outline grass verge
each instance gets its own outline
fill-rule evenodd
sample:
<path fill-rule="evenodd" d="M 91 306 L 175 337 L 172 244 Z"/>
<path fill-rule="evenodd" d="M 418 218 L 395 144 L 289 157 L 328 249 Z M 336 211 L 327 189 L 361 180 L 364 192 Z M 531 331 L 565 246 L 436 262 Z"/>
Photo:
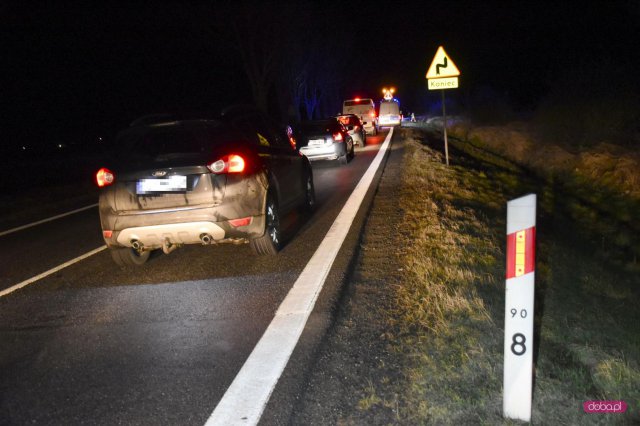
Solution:
<path fill-rule="evenodd" d="M 400 239 L 404 247 L 396 256 L 404 275 L 394 290 L 395 303 L 382 308 L 389 328 L 386 338 L 390 343 L 390 350 L 403 359 L 402 379 L 389 384 L 399 396 L 396 422 L 407 424 L 511 424 L 502 418 L 502 356 L 504 309 L 504 253 L 506 200 L 531 190 L 531 185 L 515 167 L 485 163 L 481 165 L 471 163 L 446 167 L 439 152 L 431 148 L 428 133 L 419 130 L 402 129 L 406 144 L 399 206 L 405 214 Z M 557 207 L 559 195 L 548 188 L 542 188 L 539 201 L 542 219 L 538 226 L 536 302 L 536 350 L 533 421 L 542 424 L 637 424 L 640 400 L 638 356 L 640 352 L 637 325 L 640 318 L 635 305 L 640 289 L 637 273 L 618 266 L 603 249 L 579 233 L 580 225 L 565 217 Z M 582 402 L 594 399 L 624 399 L 630 407 L 626 415 L 593 415 L 582 413 Z M 389 402 L 375 398 L 375 390 L 370 382 L 359 405 L 362 411 Z"/>

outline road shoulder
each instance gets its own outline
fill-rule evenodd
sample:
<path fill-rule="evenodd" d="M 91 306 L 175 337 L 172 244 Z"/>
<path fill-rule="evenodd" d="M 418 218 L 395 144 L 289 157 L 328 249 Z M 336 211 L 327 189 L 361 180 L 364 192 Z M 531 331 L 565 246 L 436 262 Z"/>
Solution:
<path fill-rule="evenodd" d="M 355 269 L 347 285 L 345 297 L 337 313 L 334 326 L 326 336 L 304 392 L 294 409 L 290 420 L 290 424 L 344 424 L 361 423 L 380 424 L 393 422 L 396 416 L 393 404 L 377 404 L 375 408 L 364 411 L 357 411 L 358 404 L 367 404 L 367 398 L 377 398 L 393 402 L 397 397 L 384 394 L 385 383 L 400 376 L 401 370 L 397 364 L 398 358 L 389 350 L 385 337 L 388 326 L 377 312 L 392 302 L 393 287 L 398 283 L 399 264 L 396 260 L 399 234 L 397 226 L 403 215 L 398 205 L 399 195 L 398 190 L 402 171 L 403 143 L 401 139 L 394 137 L 394 144 L 378 187 L 365 227 Z"/>

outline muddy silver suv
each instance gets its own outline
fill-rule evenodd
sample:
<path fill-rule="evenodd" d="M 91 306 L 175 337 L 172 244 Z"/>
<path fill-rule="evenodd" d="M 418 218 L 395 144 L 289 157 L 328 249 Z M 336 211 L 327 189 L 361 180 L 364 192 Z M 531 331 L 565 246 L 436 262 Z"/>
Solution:
<path fill-rule="evenodd" d="M 282 246 L 280 216 L 294 209 L 311 211 L 315 203 L 312 169 L 307 158 L 297 152 L 292 132 L 282 131 L 256 110 L 243 108 L 227 110 L 215 118 L 189 119 L 162 117 L 141 120 L 119 134 L 114 145 L 114 156 L 96 174 L 96 183 L 100 187 L 99 208 L 103 236 L 115 262 L 120 265 L 143 265 L 148 259 L 151 251 L 160 249 L 167 254 L 183 244 L 212 244 L 226 242 L 248 242 L 256 254 L 276 254 Z"/>

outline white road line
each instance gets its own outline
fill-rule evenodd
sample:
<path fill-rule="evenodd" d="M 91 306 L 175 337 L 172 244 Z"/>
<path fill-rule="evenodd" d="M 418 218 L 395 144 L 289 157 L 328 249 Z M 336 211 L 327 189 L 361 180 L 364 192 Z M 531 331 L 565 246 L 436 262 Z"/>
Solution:
<path fill-rule="evenodd" d="M 34 277 L 28 279 L 12 286 L 4 290 L 0 291 L 0 298 L 11 293 L 14 291 L 19 289 L 48 276 L 56 272 L 80 261 L 104 250 L 108 247 L 106 245 L 95 249 L 80 256 L 66 262 L 60 265 L 42 273 Z"/>
<path fill-rule="evenodd" d="M 14 228 L 0 232 L 0 236 L 3 236 L 9 234 L 28 228 L 44 223 L 51 221 L 70 215 L 98 206 L 98 203 L 87 206 L 71 211 L 38 221 Z"/>
<path fill-rule="evenodd" d="M 277 311 L 274 318 L 206 423 L 206 426 L 221 425 L 257 425 L 269 399 L 297 343 L 333 263 L 388 148 L 393 132 L 392 128 L 375 158 L 361 179 L 311 259 L 296 281 Z"/>

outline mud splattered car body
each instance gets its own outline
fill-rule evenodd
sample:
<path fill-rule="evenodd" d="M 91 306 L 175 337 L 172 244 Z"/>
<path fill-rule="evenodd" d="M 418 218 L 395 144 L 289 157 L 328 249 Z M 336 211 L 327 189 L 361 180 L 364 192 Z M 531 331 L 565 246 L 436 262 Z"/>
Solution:
<path fill-rule="evenodd" d="M 296 151 L 294 141 L 272 124 L 264 115 L 252 110 L 231 110 L 214 119 L 166 119 L 134 126 L 120 133 L 114 146 L 116 156 L 97 173 L 96 180 L 101 189 L 99 207 L 103 236 L 117 264 L 125 265 L 146 263 L 150 251 L 161 248 L 166 254 L 183 244 L 209 244 L 227 242 L 249 242 L 257 254 L 276 254 L 281 247 L 279 216 L 296 208 L 311 210 L 315 202 L 312 172 L 308 159 Z"/>

